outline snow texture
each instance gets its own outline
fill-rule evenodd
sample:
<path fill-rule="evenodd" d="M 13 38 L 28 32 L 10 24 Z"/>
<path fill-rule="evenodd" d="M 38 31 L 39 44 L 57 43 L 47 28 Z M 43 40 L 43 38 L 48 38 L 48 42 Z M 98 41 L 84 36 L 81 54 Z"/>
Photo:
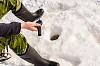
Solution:
<path fill-rule="evenodd" d="M 44 58 L 51 60 L 56 61 L 60 63 L 60 66 L 100 66 L 100 0 L 22 0 L 22 3 L 32 12 L 36 11 L 37 9 L 42 8 L 46 11 L 41 19 L 43 20 L 42 32 L 42 36 L 40 37 L 37 36 L 37 32 L 33 32 L 25 29 L 21 31 L 22 35 L 23 33 L 27 39 L 28 43 L 37 50 L 38 53 Z M 2 62 L 1 61 L 0 66 L 34 66 L 34 65 L 25 61 L 20 58 L 14 53 L 9 48 L 9 52 L 12 54 L 12 58 L 4 62 Z M 5 15 L 1 21 L 4 22 L 10 22 L 14 21 L 17 22 L 21 22 L 21 20 L 14 16 L 11 12 L 11 11 L 6 15 Z M 51 36 L 59 35 L 57 40 L 49 40 L 53 37 Z"/>

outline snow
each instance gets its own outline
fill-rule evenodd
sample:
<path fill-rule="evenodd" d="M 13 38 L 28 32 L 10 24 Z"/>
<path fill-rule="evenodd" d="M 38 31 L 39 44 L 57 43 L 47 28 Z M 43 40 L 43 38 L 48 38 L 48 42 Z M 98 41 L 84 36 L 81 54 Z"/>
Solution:
<path fill-rule="evenodd" d="M 46 11 L 41 19 L 43 20 L 42 32 L 42 36 L 40 37 L 37 36 L 37 32 L 33 32 L 28 30 L 22 30 L 21 33 L 24 34 L 27 39 L 28 43 L 37 50 L 37 51 L 42 57 L 47 59 L 56 61 L 60 63 L 60 66 L 100 66 L 100 0 L 22 0 L 23 4 L 32 12 L 36 11 L 37 9 L 42 8 Z M 14 53 L 9 48 L 9 52 L 12 54 L 12 58 L 4 62 L 2 62 L 1 61 L 0 66 L 34 66 L 34 65 L 25 61 L 20 58 Z M 10 12 L 0 21 L 5 22 L 9 22 L 14 21 L 21 22 L 21 20 L 16 17 Z M 58 39 L 56 40 L 51 41 L 50 38 L 55 35 L 59 35 Z"/>

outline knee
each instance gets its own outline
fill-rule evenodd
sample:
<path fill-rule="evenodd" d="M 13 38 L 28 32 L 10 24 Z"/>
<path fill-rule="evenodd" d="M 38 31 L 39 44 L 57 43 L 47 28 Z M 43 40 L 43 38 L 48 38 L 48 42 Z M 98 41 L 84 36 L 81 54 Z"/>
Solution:
<path fill-rule="evenodd" d="M 24 54 L 26 51 L 28 47 L 28 44 L 25 38 L 22 34 L 18 34 L 11 36 L 11 39 L 9 45 L 9 46 L 15 53 L 19 55 L 20 54 Z"/>

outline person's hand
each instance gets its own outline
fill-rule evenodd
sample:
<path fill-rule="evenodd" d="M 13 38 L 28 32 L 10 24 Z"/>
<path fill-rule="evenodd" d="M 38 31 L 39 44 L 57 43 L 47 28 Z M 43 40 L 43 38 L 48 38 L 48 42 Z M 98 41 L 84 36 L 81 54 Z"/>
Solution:
<path fill-rule="evenodd" d="M 35 28 L 40 26 L 41 28 L 41 25 L 37 23 L 33 22 L 25 22 L 21 23 L 21 28 L 22 28 L 33 31 L 37 31 L 39 29 Z"/>

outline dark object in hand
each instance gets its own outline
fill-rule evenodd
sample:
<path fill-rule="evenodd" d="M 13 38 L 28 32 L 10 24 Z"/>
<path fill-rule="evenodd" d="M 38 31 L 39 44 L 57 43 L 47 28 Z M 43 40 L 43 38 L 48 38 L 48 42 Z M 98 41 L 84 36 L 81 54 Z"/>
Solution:
<path fill-rule="evenodd" d="M 41 36 L 41 27 L 39 26 L 35 28 L 39 29 L 38 30 L 38 36 Z M 42 24 L 42 20 L 38 20 L 36 23 L 43 25 Z"/>

